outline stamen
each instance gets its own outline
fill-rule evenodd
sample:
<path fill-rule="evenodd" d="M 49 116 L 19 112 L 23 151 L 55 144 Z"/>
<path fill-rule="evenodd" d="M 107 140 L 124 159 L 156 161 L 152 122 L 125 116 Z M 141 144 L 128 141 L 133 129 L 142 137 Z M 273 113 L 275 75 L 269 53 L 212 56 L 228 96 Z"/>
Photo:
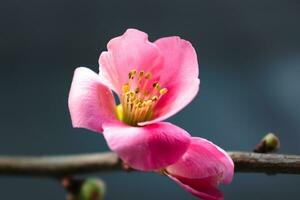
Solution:
<path fill-rule="evenodd" d="M 159 91 L 160 87 L 160 86 L 158 82 L 154 82 L 156 83 L 153 83 L 153 88 L 158 89 Z"/>
<path fill-rule="evenodd" d="M 135 90 L 135 93 L 139 93 L 140 90 L 138 86 Z"/>
<path fill-rule="evenodd" d="M 128 75 L 129 79 L 133 79 L 136 74 L 136 70 L 131 70 Z"/>
<path fill-rule="evenodd" d="M 138 76 L 139 80 L 143 78 L 142 77 L 144 76 L 144 71 L 140 71 Z"/>
<path fill-rule="evenodd" d="M 168 88 L 164 88 L 160 89 L 159 93 L 160 91 L 160 95 L 162 95 L 166 94 L 168 90 L 166 89 Z"/>
<path fill-rule="evenodd" d="M 155 82 L 151 81 L 152 76 L 151 73 L 142 71 L 137 72 L 136 70 L 131 70 L 128 74 L 128 82 L 122 86 L 122 91 L 123 93 L 121 98 L 122 110 L 123 114 L 121 119 L 128 124 L 132 125 L 136 125 L 140 122 L 150 120 L 152 116 L 154 107 L 157 103 L 161 97 L 167 93 L 167 88 L 162 88 L 159 82 L 155 80 Z M 135 75 L 137 77 L 135 80 Z M 152 85 L 152 90 L 150 86 Z"/>
<path fill-rule="evenodd" d="M 123 85 L 122 88 L 123 93 L 125 93 L 129 92 L 130 88 L 129 83 L 127 83 Z"/>
<path fill-rule="evenodd" d="M 154 102 L 156 102 L 158 99 L 158 97 L 156 96 L 154 96 L 150 99 Z"/>

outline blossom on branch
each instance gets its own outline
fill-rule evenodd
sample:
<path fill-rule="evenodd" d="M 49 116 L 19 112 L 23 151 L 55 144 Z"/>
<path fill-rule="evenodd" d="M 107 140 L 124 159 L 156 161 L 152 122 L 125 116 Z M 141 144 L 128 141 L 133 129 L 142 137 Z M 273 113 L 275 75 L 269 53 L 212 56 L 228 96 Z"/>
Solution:
<path fill-rule="evenodd" d="M 195 139 L 190 136 L 186 131 L 170 123 L 162 121 L 176 113 L 186 106 L 196 95 L 199 89 L 198 67 L 197 56 L 193 46 L 187 41 L 176 36 L 161 38 L 154 42 L 149 42 L 147 34 L 135 29 L 128 29 L 123 35 L 110 40 L 107 46 L 108 50 L 101 53 L 99 60 L 100 69 L 99 75 L 84 67 L 76 68 L 69 96 L 69 107 L 73 126 L 86 128 L 103 134 L 110 148 L 117 153 L 124 162 L 134 169 L 146 171 L 159 171 L 164 170 L 168 176 L 180 183 L 189 184 L 179 178 L 178 174 L 173 174 L 173 170 L 178 164 L 187 170 L 193 167 L 200 172 L 198 179 L 211 184 L 211 180 L 205 181 L 204 177 L 213 177 L 217 183 L 222 182 L 225 174 L 233 174 L 233 166 L 222 168 L 232 162 L 228 155 L 221 159 L 220 154 L 224 155 L 224 151 L 217 147 L 213 149 L 210 142 L 197 142 L 198 148 L 194 148 Z M 197 156 L 191 158 L 200 160 L 196 162 L 204 165 L 185 165 L 183 160 L 189 157 L 191 151 L 196 151 Z M 121 104 L 117 105 L 112 92 L 115 92 Z M 196 191 L 200 188 L 190 186 Z M 219 173 L 214 175 L 211 170 Z M 202 155 L 208 154 L 212 155 L 207 157 Z M 214 189 L 218 184 L 213 184 Z M 196 195 L 204 198 L 206 196 Z M 205 153 L 201 152 L 206 149 Z"/>

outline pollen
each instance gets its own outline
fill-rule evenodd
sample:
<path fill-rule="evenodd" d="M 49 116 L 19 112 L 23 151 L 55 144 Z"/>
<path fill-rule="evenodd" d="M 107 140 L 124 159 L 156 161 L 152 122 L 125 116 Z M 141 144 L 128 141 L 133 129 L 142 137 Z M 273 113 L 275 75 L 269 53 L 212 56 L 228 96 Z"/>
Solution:
<path fill-rule="evenodd" d="M 168 92 L 167 88 L 163 88 L 159 90 L 160 95 L 164 95 L 165 94 Z"/>
<path fill-rule="evenodd" d="M 130 87 L 128 83 L 127 83 L 123 85 L 122 88 L 123 93 L 127 93 L 130 89 Z"/>
<path fill-rule="evenodd" d="M 128 80 L 122 87 L 121 105 L 122 111 L 122 118 L 119 119 L 130 125 L 136 126 L 140 122 L 151 120 L 153 113 L 155 107 L 160 98 L 168 92 L 167 88 L 163 88 L 156 78 L 154 81 L 152 74 L 148 72 L 143 71 L 131 70 L 128 74 Z"/>

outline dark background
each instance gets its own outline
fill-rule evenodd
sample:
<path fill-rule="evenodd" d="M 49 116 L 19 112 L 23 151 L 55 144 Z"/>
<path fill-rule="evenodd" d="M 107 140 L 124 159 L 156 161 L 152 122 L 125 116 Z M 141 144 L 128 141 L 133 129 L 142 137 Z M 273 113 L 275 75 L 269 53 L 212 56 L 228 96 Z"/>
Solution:
<path fill-rule="evenodd" d="M 98 57 L 101 51 L 106 50 L 106 44 L 111 38 L 121 34 L 129 27 L 138 28 L 148 33 L 152 41 L 162 36 L 178 35 L 192 42 L 198 54 L 200 65 L 201 88 L 199 94 L 191 104 L 181 112 L 168 120 L 188 130 L 191 134 L 207 138 L 227 150 L 241 150 L 250 151 L 265 133 L 272 131 L 281 137 L 282 153 L 300 154 L 300 91 L 299 86 L 300 78 L 300 0 L 254 0 L 250 1 L 228 0 L 224 1 L 208 0 L 121 1 L 71 0 L 0 0 L 0 7 L 0 127 L 0 154 L 19 155 L 35 155 L 97 152 L 109 150 L 102 136 L 83 129 L 72 129 L 67 104 L 68 93 L 74 69 L 79 66 L 86 66 L 98 72 Z M 104 178 L 108 186 L 107 200 L 126 199 L 143 199 L 147 200 L 160 199 L 196 199 L 167 178 L 155 174 L 118 172 L 120 173 L 95 174 Z M 287 199 L 300 199 L 299 188 L 300 176 L 290 175 L 241 174 L 237 173 L 231 185 L 223 187 L 226 199 L 238 200 Z M 64 199 L 64 190 L 53 180 L 38 178 L 22 178 L 0 177 L 0 199 L 41 199 L 45 200 Z"/>

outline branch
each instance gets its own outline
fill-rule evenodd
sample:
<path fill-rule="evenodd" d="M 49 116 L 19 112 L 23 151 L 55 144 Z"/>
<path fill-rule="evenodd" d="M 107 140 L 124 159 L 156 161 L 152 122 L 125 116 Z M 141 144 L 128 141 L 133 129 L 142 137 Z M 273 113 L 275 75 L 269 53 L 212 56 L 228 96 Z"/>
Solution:
<path fill-rule="evenodd" d="M 111 152 L 100 153 L 81 155 L 59 156 L 29 157 L 18 157 L 0 156 L 0 175 L 46 176 L 51 177 L 61 177 L 78 174 L 109 171 L 124 170 L 122 163 L 116 154 Z M 228 152 L 235 164 L 235 172 L 254 172 L 272 174 L 282 173 L 289 174 L 300 174 L 300 156 L 294 155 L 268 154 L 245 152 Z"/>
<path fill-rule="evenodd" d="M 254 172 L 272 174 L 282 173 L 283 174 L 300 174 L 300 156 L 298 155 L 271 154 L 258 153 L 246 152 L 228 152 L 235 164 L 235 171 L 238 172 Z"/>
<path fill-rule="evenodd" d="M 29 157 L 20 157 L 0 156 L 0 175 L 17 175 L 40 176 L 51 176 L 60 177 L 77 174 L 81 174 L 88 173 L 109 171 L 118 170 L 122 169 L 122 164 L 118 157 L 115 153 L 109 152 L 104 153 L 100 153 L 81 155 L 55 156 Z"/>

